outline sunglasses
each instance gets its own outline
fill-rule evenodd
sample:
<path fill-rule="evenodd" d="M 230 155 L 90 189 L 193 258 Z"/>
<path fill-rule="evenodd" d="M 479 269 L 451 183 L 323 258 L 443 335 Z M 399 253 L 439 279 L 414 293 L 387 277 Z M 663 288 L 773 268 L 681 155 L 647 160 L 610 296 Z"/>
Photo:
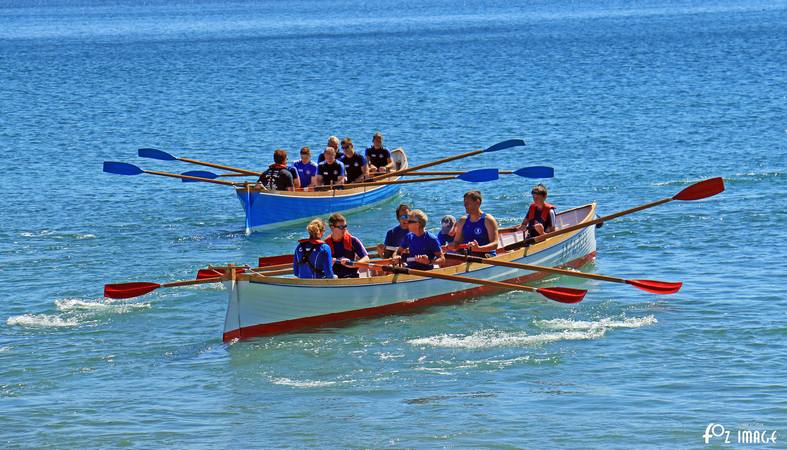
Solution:
<path fill-rule="evenodd" d="M 403 215 L 399 216 L 399 219 L 402 220 L 407 220 L 408 218 L 408 216 L 406 215 Z"/>
<path fill-rule="evenodd" d="M 332 227 L 337 228 L 343 230 L 347 229 L 348 226 L 346 224 L 344 225 L 335 225 Z"/>
<path fill-rule="evenodd" d="M 453 223 L 449 220 L 442 220 L 442 222 L 441 220 L 442 224 L 448 224 Z"/>

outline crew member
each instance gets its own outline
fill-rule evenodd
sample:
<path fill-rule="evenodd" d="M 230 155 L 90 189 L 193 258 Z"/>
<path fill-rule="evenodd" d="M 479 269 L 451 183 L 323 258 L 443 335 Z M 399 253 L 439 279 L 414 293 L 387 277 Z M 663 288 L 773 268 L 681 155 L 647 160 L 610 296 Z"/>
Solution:
<path fill-rule="evenodd" d="M 292 166 L 296 169 L 301 186 L 306 187 L 310 186 L 312 178 L 316 175 L 318 166 L 311 160 L 310 149 L 309 147 L 303 147 L 300 151 L 300 160 L 295 162 Z"/>
<path fill-rule="evenodd" d="M 294 169 L 287 166 L 287 155 L 286 150 L 280 149 L 274 150 L 274 164 L 270 165 L 267 170 L 260 175 L 256 185 L 258 189 L 262 188 L 270 190 L 289 191 L 293 191 L 296 187 L 297 172 Z M 292 172 L 296 173 L 295 177 Z"/>
<path fill-rule="evenodd" d="M 516 226 L 514 231 L 527 230 L 527 235 L 532 237 L 555 231 L 556 219 L 555 206 L 546 203 L 547 193 L 547 188 L 542 184 L 538 184 L 532 189 L 531 193 L 533 200 L 529 207 L 527 214 L 520 225 Z"/>
<path fill-rule="evenodd" d="M 409 230 L 399 247 L 394 253 L 393 258 L 395 262 L 401 261 L 403 257 L 401 255 L 406 249 L 410 255 L 406 257 L 406 264 L 409 268 L 421 270 L 432 270 L 435 264 L 440 265 L 445 264 L 445 258 L 437 237 L 433 234 L 425 230 L 428 219 L 427 215 L 422 211 L 417 209 L 410 211 L 408 218 L 408 224 Z"/>
<path fill-rule="evenodd" d="M 399 222 L 396 226 L 387 231 L 384 243 L 377 245 L 378 256 L 382 258 L 390 258 L 394 250 L 399 247 L 406 234 L 409 232 L 408 219 L 410 209 L 408 205 L 404 204 L 400 204 L 396 210 L 396 217 Z"/>
<path fill-rule="evenodd" d="M 337 136 L 329 136 L 327 143 L 327 147 L 333 148 L 335 152 L 335 156 L 338 160 L 341 155 L 340 146 L 340 142 Z M 325 160 L 325 156 L 323 151 L 318 157 L 318 164 Z"/>
<path fill-rule="evenodd" d="M 369 256 L 362 242 L 356 236 L 351 236 L 347 228 L 347 222 L 344 216 L 338 212 L 329 217 L 329 225 L 331 232 L 330 236 L 324 240 L 331 248 L 333 259 L 333 272 L 340 278 L 359 278 L 359 268 L 351 267 L 355 261 L 365 263 L 369 261 Z"/>
<path fill-rule="evenodd" d="M 354 183 L 363 181 L 368 176 L 368 168 L 366 164 L 366 158 L 354 151 L 354 147 L 351 138 L 345 137 L 340 144 L 344 154 L 337 159 L 344 164 L 347 183 Z"/>
<path fill-rule="evenodd" d="M 335 151 L 332 147 L 326 147 L 324 154 L 326 159 L 318 165 L 317 174 L 312 180 L 312 186 L 321 186 L 342 185 L 345 180 L 345 167 L 340 161 L 336 160 Z"/>
<path fill-rule="evenodd" d="M 453 243 L 448 247 L 455 250 L 461 244 L 466 244 L 470 253 L 475 256 L 486 257 L 495 256 L 498 245 L 498 231 L 499 227 L 497 222 L 492 215 L 484 212 L 480 209 L 482 201 L 481 192 L 473 190 L 464 194 L 464 204 L 467 215 L 463 216 L 459 221 L 456 227 L 457 231 Z"/>
<path fill-rule="evenodd" d="M 321 240 L 325 232 L 324 222 L 321 219 L 317 218 L 311 221 L 306 228 L 309 234 L 309 238 L 300 240 L 294 252 L 293 271 L 296 277 L 301 278 L 325 278 L 330 279 L 334 278 L 332 266 L 332 255 L 330 246 Z"/>
<path fill-rule="evenodd" d="M 390 151 L 387 148 L 383 147 L 383 134 L 378 131 L 373 136 L 372 146 L 367 148 L 365 152 L 368 163 L 368 169 L 370 173 L 385 173 L 393 170 L 393 162 Z"/>

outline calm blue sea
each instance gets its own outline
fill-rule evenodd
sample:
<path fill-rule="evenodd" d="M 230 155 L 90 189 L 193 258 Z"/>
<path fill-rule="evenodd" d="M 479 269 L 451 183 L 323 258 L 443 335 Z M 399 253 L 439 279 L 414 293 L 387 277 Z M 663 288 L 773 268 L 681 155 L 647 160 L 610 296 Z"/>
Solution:
<path fill-rule="evenodd" d="M 787 2 L 783 0 L 701 1 L 654 0 L 406 1 L 0 1 L 0 439 L 2 447 L 103 448 L 423 447 L 568 448 L 733 448 L 717 436 L 706 446 L 702 436 L 711 422 L 736 430 L 777 430 L 778 442 L 755 448 L 784 448 L 787 441 L 787 251 Z M 449 164 L 446 169 L 553 165 L 549 199 L 563 209 L 597 200 L 601 215 L 668 196 L 701 179 L 723 175 L 728 191 L 704 202 L 673 203 L 607 223 L 598 233 L 598 259 L 585 270 L 620 276 L 684 281 L 680 294 L 660 298 L 623 285 L 553 277 L 545 283 L 590 289 L 585 301 L 570 307 L 517 291 L 415 314 L 362 321 L 346 327 L 225 344 L 220 342 L 227 294 L 217 285 L 159 291 L 138 299 L 109 301 L 101 297 L 104 282 L 185 280 L 208 263 L 253 263 L 258 256 L 291 252 L 302 226 L 244 236 L 241 206 L 230 189 L 151 176 L 123 177 L 102 173 L 103 160 L 127 161 L 147 169 L 180 172 L 199 167 L 136 157 L 138 147 L 157 147 L 181 156 L 255 169 L 266 166 L 275 148 L 323 147 L 328 135 L 351 136 L 360 148 L 380 129 L 389 147 L 405 147 L 414 164 L 514 138 L 526 139 L 528 146 Z M 462 192 L 481 187 L 485 209 L 510 226 L 524 215 L 531 180 L 507 177 L 480 186 L 451 181 L 403 188 L 403 200 L 427 211 L 435 224 L 444 213 L 462 214 Z M 379 243 L 394 220 L 395 201 L 349 217 L 350 230 L 368 244 Z"/>

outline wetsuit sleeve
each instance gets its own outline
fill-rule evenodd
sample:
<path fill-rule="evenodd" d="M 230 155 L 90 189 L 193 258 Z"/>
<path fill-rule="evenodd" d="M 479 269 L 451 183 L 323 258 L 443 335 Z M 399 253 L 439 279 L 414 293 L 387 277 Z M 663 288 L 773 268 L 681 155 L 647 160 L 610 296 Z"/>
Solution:
<path fill-rule="evenodd" d="M 357 238 L 353 236 L 352 243 L 355 254 L 359 257 L 357 258 L 362 258 L 369 255 L 368 254 L 368 253 L 361 241 Z"/>

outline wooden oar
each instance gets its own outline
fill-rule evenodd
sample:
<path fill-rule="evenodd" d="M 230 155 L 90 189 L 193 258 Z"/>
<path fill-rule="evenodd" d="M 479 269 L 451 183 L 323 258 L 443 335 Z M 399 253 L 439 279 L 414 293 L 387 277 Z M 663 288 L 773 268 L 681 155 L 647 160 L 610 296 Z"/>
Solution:
<path fill-rule="evenodd" d="M 388 265 L 382 265 L 370 263 L 363 263 L 355 262 L 354 265 L 374 267 L 378 268 L 386 272 L 398 274 L 407 274 L 473 284 L 491 286 L 511 290 L 520 290 L 538 293 L 547 298 L 562 303 L 578 303 L 583 299 L 587 291 L 578 289 L 555 287 L 556 288 L 536 288 L 528 286 L 511 283 L 479 279 L 454 275 L 445 274 L 433 271 L 426 271 Z"/>
<path fill-rule="evenodd" d="M 561 275 L 605 281 L 628 284 L 648 292 L 656 294 L 672 294 L 677 292 L 682 286 L 682 282 L 668 282 L 652 280 L 636 279 L 625 279 L 617 277 L 572 271 L 558 268 L 520 263 L 492 260 L 469 255 L 458 254 L 454 253 L 447 253 L 446 257 L 463 260 L 469 262 L 521 269 L 526 270 L 559 274 Z"/>
<path fill-rule="evenodd" d="M 103 163 L 103 171 L 109 173 L 124 175 L 138 175 L 144 173 L 182 179 L 186 179 L 196 181 L 200 181 L 236 187 L 245 185 L 247 183 L 235 183 L 227 181 L 217 180 L 208 178 L 176 174 L 165 172 L 144 170 L 132 164 L 127 163 L 107 161 Z"/>
<path fill-rule="evenodd" d="M 132 298 L 146 294 L 160 288 L 212 283 L 221 282 L 225 278 L 222 276 L 193 280 L 179 281 L 161 284 L 149 282 L 136 282 L 112 284 L 106 284 L 104 287 L 104 296 L 108 298 L 121 299 Z"/>
<path fill-rule="evenodd" d="M 189 163 L 235 172 L 246 175 L 251 175 L 260 176 L 262 173 L 234 167 L 201 161 L 188 158 L 179 158 L 159 149 L 149 148 L 140 148 L 138 151 L 138 156 L 142 157 L 168 161 L 177 160 Z"/>
<path fill-rule="evenodd" d="M 535 237 L 531 237 L 522 242 L 511 244 L 505 248 L 511 249 L 538 243 L 550 238 L 557 236 L 590 226 L 596 225 L 629 214 L 670 202 L 674 200 L 685 201 L 691 201 L 698 200 L 710 197 L 724 191 L 724 184 L 721 176 L 696 183 L 684 189 L 674 196 L 666 198 L 621 211 L 589 221 L 577 224 Z"/>
<path fill-rule="evenodd" d="M 504 141 L 498 143 L 485 149 L 477 150 L 445 158 L 395 171 L 378 175 L 371 179 L 376 180 L 396 176 L 441 164 L 475 155 L 482 153 L 488 153 L 519 146 L 524 146 L 525 142 L 520 139 L 513 139 Z"/>
<path fill-rule="evenodd" d="M 418 183 L 427 182 L 451 180 L 460 180 L 468 182 L 484 182 L 496 180 L 499 178 L 497 169 L 479 169 L 471 171 L 464 172 L 457 176 L 436 177 L 415 179 L 387 181 L 353 183 L 335 186 L 318 186 L 314 190 L 350 189 L 360 187 L 381 186 L 385 185 Z"/>
<path fill-rule="evenodd" d="M 292 261 L 288 264 L 283 264 L 261 267 L 233 267 L 237 275 L 247 271 L 251 273 L 263 273 L 267 275 L 283 274 L 292 271 Z M 196 278 L 201 279 L 209 278 L 224 275 L 229 268 L 222 266 L 213 266 L 203 269 L 199 269 Z M 293 259 L 292 254 L 289 259 Z"/>
<path fill-rule="evenodd" d="M 554 168 L 543 166 L 534 166 L 532 167 L 526 167 L 515 170 L 499 170 L 497 174 L 504 175 L 512 174 L 528 178 L 550 178 L 554 177 Z M 416 172 L 406 173 L 401 176 L 431 176 L 454 175 L 465 173 L 464 171 L 420 171 Z"/>

